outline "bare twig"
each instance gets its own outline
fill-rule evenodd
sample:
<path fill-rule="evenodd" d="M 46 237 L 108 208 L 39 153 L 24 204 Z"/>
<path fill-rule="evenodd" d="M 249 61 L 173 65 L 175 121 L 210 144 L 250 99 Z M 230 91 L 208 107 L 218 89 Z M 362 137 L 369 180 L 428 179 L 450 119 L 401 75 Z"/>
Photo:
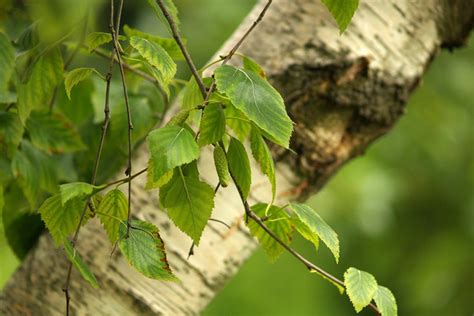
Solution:
<path fill-rule="evenodd" d="M 188 252 L 187 261 L 193 254 L 194 256 L 194 251 L 195 245 L 194 241 L 193 241 Z M 226 223 L 220 220 L 212 218 L 211 218 L 207 221 L 211 221 L 219 223 L 225 226 L 226 228 L 231 229 L 231 227 Z"/>
<path fill-rule="evenodd" d="M 128 200 L 127 231 L 126 236 L 128 237 L 130 228 L 131 216 L 131 198 L 132 176 L 132 135 L 133 125 L 132 121 L 130 104 L 129 103 L 128 90 L 125 77 L 124 66 L 123 66 L 118 37 L 120 26 L 120 18 L 124 0 L 120 0 L 120 6 L 116 24 L 116 29 L 111 29 L 112 36 L 114 49 L 116 54 L 119 66 L 120 73 L 122 85 L 127 116 L 127 120 L 128 128 L 127 132 L 128 140 L 128 162 L 126 172 L 125 172 L 128 177 Z"/>

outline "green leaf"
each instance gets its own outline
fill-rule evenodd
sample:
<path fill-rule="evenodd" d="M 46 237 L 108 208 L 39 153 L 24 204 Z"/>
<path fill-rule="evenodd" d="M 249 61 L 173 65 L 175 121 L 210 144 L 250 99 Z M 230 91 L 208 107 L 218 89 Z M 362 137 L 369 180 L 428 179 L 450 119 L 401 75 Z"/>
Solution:
<path fill-rule="evenodd" d="M 397 316 L 398 314 L 398 310 L 396 301 L 395 297 L 391 291 L 387 288 L 382 286 L 378 286 L 374 298 L 376 304 L 378 308 L 382 315 L 383 316 Z"/>
<path fill-rule="evenodd" d="M 162 47 L 170 56 L 173 60 L 184 60 L 184 57 L 176 41 L 172 38 L 165 38 L 158 36 L 150 34 L 131 28 L 127 24 L 124 27 L 124 32 L 129 38 L 133 36 L 137 36 L 146 39 L 151 42 L 155 43 Z M 186 45 L 186 41 L 184 38 L 183 41 Z"/>
<path fill-rule="evenodd" d="M 8 85 L 14 70 L 15 64 L 15 51 L 12 45 L 6 35 L 0 32 L 0 104 L 8 100 Z"/>
<path fill-rule="evenodd" d="M 228 149 L 227 153 L 227 157 L 229 168 L 231 174 L 235 180 L 236 184 L 240 189 L 245 199 L 247 198 L 250 191 L 251 183 L 251 172 L 249 159 L 245 148 L 241 142 L 235 138 L 231 138 Z"/>
<path fill-rule="evenodd" d="M 284 210 L 273 205 L 268 208 L 269 219 L 265 221 L 265 225 L 284 242 L 288 245 L 291 243 L 293 229 L 288 217 Z M 254 221 L 250 221 L 248 224 L 251 234 L 257 238 L 260 244 L 272 262 L 275 262 L 284 250 L 284 248 Z M 252 211 L 261 217 L 264 217 L 268 207 L 267 204 L 260 203 L 251 207 Z"/>
<path fill-rule="evenodd" d="M 317 234 L 319 237 L 329 249 L 335 257 L 337 263 L 339 259 L 339 240 L 337 235 L 335 232 L 312 208 L 305 204 L 290 204 L 291 208 L 304 225 L 305 224 L 311 230 L 313 234 Z"/>
<path fill-rule="evenodd" d="M 319 246 L 319 238 L 317 234 L 313 233 L 313 231 L 304 223 L 297 217 L 291 217 L 291 222 L 292 224 L 295 228 L 298 233 L 304 238 L 312 243 L 315 247 L 316 251 L 318 250 Z"/>
<path fill-rule="evenodd" d="M 378 286 L 376 280 L 372 274 L 350 267 L 344 274 L 344 283 L 346 287 L 347 293 L 356 311 L 359 312 L 366 306 L 370 303 L 376 293 Z"/>
<path fill-rule="evenodd" d="M 82 81 L 86 79 L 93 73 L 96 71 L 94 68 L 77 68 L 67 73 L 64 83 L 67 95 L 70 100 L 71 98 L 71 91 L 73 87 Z"/>
<path fill-rule="evenodd" d="M 262 67 L 252 59 L 246 56 L 242 56 L 243 65 L 244 69 L 255 72 L 257 74 L 262 78 L 266 79 L 266 74 Z"/>
<path fill-rule="evenodd" d="M 37 147 L 48 153 L 62 153 L 73 152 L 85 149 L 87 148 L 82 141 L 78 132 L 72 123 L 62 115 L 58 113 L 53 113 L 33 111 L 28 119 L 26 123 L 26 127 L 29 133 L 32 143 Z"/>
<path fill-rule="evenodd" d="M 73 199 L 77 198 L 81 200 L 91 195 L 94 191 L 95 186 L 88 183 L 80 182 L 73 183 L 69 183 L 60 185 L 60 190 L 61 202 L 63 206 L 69 201 Z"/>
<path fill-rule="evenodd" d="M 21 150 L 17 150 L 12 160 L 12 164 L 11 165 L 13 174 L 17 180 L 18 184 L 22 190 L 32 210 L 35 209 L 42 190 L 44 190 L 50 193 L 57 193 L 57 177 L 55 167 L 51 158 L 34 147 L 28 141 L 23 141 L 21 145 Z"/>
<path fill-rule="evenodd" d="M 191 162 L 199 157 L 199 148 L 191 133 L 184 127 L 177 126 L 165 126 L 165 127 L 152 131 L 148 137 L 148 142 L 149 148 L 153 162 L 153 180 L 158 181 L 167 172 L 178 166 Z"/>
<path fill-rule="evenodd" d="M 200 125 L 200 135 L 198 141 L 198 145 L 202 146 L 215 143 L 221 140 L 224 135 L 225 131 L 225 117 L 224 112 L 220 104 L 208 104 L 204 110 L 202 119 Z"/>
<path fill-rule="evenodd" d="M 83 277 L 93 288 L 99 288 L 98 282 L 94 275 L 89 269 L 87 265 L 82 258 L 78 253 L 76 249 L 74 249 L 70 241 L 66 239 L 64 239 L 63 243 L 66 254 L 68 258 Z"/>
<path fill-rule="evenodd" d="M 38 21 L 31 23 L 27 28 L 24 29 L 24 30 L 19 36 L 15 42 L 15 44 L 20 51 L 23 51 L 28 50 L 38 45 L 39 41 L 38 30 Z"/>
<path fill-rule="evenodd" d="M 160 200 L 162 204 L 168 211 L 168 215 L 178 228 L 192 238 L 194 242 L 198 245 L 203 231 L 211 215 L 214 204 L 214 189 L 206 183 L 199 180 L 198 176 L 194 175 L 185 175 L 180 166 L 175 172 L 173 178 L 164 186 L 160 189 Z"/>
<path fill-rule="evenodd" d="M 23 126 L 17 113 L 0 111 L 0 151 L 10 156 L 10 158 L 16 148 L 17 148 L 21 141 L 24 130 Z"/>
<path fill-rule="evenodd" d="M 249 135 L 251 128 L 251 124 L 249 119 L 245 115 L 242 111 L 238 110 L 232 105 L 227 105 L 225 110 L 226 122 L 229 127 L 234 131 L 236 137 L 243 143 Z"/>
<path fill-rule="evenodd" d="M 113 189 L 106 194 L 102 200 L 99 207 L 97 211 L 98 216 L 105 229 L 110 240 L 113 243 L 118 240 L 119 236 L 119 228 L 121 221 L 127 221 L 128 208 L 127 199 L 123 193 L 118 189 Z"/>
<path fill-rule="evenodd" d="M 91 52 L 95 49 L 102 45 L 103 45 L 112 41 L 112 37 L 110 33 L 100 32 L 95 32 L 88 34 L 85 41 L 85 45 L 88 47 L 88 51 Z"/>
<path fill-rule="evenodd" d="M 130 37 L 130 43 L 147 62 L 152 66 L 159 70 L 163 80 L 163 84 L 167 85 L 171 79 L 176 75 L 177 67 L 175 63 L 166 51 L 159 45 L 157 43 L 151 42 L 146 39 L 136 36 Z"/>
<path fill-rule="evenodd" d="M 120 238 L 118 245 L 128 262 L 141 273 L 149 278 L 163 280 L 178 280 L 173 274 L 168 263 L 164 246 L 157 227 L 150 223 L 138 220 L 133 220 L 127 237 L 127 224 L 120 224 Z"/>
<path fill-rule="evenodd" d="M 155 181 L 154 170 L 153 161 L 151 158 L 148 162 L 147 175 L 147 182 L 145 188 L 147 190 L 159 188 L 161 187 L 170 181 L 173 176 L 173 170 L 171 170 L 167 171 L 164 175 L 156 180 Z"/>
<path fill-rule="evenodd" d="M 3 209 L 5 204 L 4 193 L 3 185 L 1 183 L 0 185 L 0 240 L 4 238 L 4 233 L 3 214 Z"/>
<path fill-rule="evenodd" d="M 223 65 L 216 69 L 215 76 L 218 90 L 228 96 L 234 106 L 241 111 L 252 121 L 259 127 L 273 137 L 278 144 L 286 148 L 289 148 L 289 142 L 293 128 L 293 124 L 286 111 L 283 99 L 280 95 L 268 82 L 252 71 L 241 69 L 227 65 Z"/>
<path fill-rule="evenodd" d="M 191 77 L 189 81 L 186 84 L 183 90 L 183 93 L 182 108 L 190 110 L 201 104 L 203 104 L 204 100 L 203 96 L 198 86 L 194 77 Z"/>
<path fill-rule="evenodd" d="M 341 33 L 343 33 L 351 21 L 354 14 L 357 9 L 359 4 L 359 0 L 321 0 L 326 6 L 336 21 L 339 27 Z"/>
<path fill-rule="evenodd" d="M 267 175 L 269 180 L 272 187 L 272 200 L 276 199 L 275 198 L 276 190 L 276 182 L 274 162 L 271 153 L 260 132 L 257 128 L 253 127 L 251 133 L 250 139 L 252 155 L 259 164 L 263 174 Z"/>
<path fill-rule="evenodd" d="M 53 49 L 42 56 L 34 66 L 31 75 L 26 83 L 21 83 L 17 86 L 18 100 L 18 109 L 21 120 L 24 123 L 33 109 L 48 108 L 49 103 L 51 100 L 54 90 L 63 79 L 63 62 L 60 50 L 59 49 Z"/>
<path fill-rule="evenodd" d="M 173 19 L 177 27 L 179 28 L 180 22 L 178 16 L 178 10 L 176 6 L 172 0 L 164 0 L 163 2 L 169 13 Z M 161 11 L 161 10 L 156 2 L 156 0 L 147 0 L 149 4 L 152 8 L 157 16 L 164 24 L 168 26 L 168 22 L 167 21 L 164 17 Z"/>
<path fill-rule="evenodd" d="M 80 199 L 70 199 L 64 206 L 61 202 L 61 194 L 57 194 L 45 200 L 41 207 L 38 209 L 45 224 L 53 238 L 57 246 L 61 245 L 62 241 L 76 229 L 79 224 L 81 216 L 85 206 L 85 201 L 81 201 Z"/>

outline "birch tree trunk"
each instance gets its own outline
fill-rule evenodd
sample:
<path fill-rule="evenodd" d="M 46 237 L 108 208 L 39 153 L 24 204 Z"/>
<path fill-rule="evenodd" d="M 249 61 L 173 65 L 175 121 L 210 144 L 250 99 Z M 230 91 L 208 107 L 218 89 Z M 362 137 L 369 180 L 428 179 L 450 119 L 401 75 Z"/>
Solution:
<path fill-rule="evenodd" d="M 296 124 L 291 146 L 297 154 L 285 153 L 276 147 L 272 149 L 277 160 L 279 201 L 303 198 L 321 188 L 326 182 L 346 161 L 362 153 L 370 143 L 391 129 L 404 112 L 406 101 L 440 48 L 453 48 L 463 44 L 473 26 L 474 16 L 474 0 L 362 0 L 353 22 L 344 35 L 340 36 L 337 27 L 323 5 L 318 0 L 279 0 L 274 2 L 264 19 L 240 50 L 264 66 L 271 81 L 284 96 L 289 113 Z M 217 194 L 213 217 L 233 225 L 230 230 L 217 223 L 210 222 L 203 235 L 201 244 L 189 261 L 187 256 L 191 241 L 175 227 L 157 206 L 157 192 L 143 190 L 144 178 L 138 178 L 134 185 L 133 198 L 133 213 L 139 218 L 153 222 L 159 227 L 166 246 L 171 267 L 180 279 L 179 283 L 160 282 L 146 278 L 133 270 L 118 252 L 110 258 L 111 247 L 96 219 L 83 228 L 79 239 L 78 250 L 90 264 L 101 285 L 100 290 L 94 290 L 74 271 L 71 292 L 72 315 L 187 315 L 200 313 L 222 287 L 235 273 L 257 246 L 242 222 L 243 208 L 236 191 L 232 188 L 221 191 Z M 62 315 L 65 310 L 64 296 L 61 290 L 65 279 L 67 263 L 63 250 L 55 248 L 49 235 L 45 234 L 4 289 L 0 299 L 0 315 Z M 271 192 L 266 179 L 255 168 L 251 197 L 253 202 L 261 200 L 268 201 Z M 255 19 L 265 1 L 261 1 L 217 55 L 225 54 L 234 43 Z M 209 183 L 216 183 L 216 178 L 210 166 L 211 154 L 206 153 L 200 163 L 201 173 Z M 134 160 L 134 170 L 140 170 L 146 163 L 148 156 L 146 148 L 140 148 Z"/>

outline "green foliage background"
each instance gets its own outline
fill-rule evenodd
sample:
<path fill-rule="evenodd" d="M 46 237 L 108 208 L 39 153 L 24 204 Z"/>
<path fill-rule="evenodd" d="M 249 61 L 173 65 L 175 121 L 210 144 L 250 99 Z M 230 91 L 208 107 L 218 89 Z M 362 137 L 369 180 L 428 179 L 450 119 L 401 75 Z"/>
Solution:
<path fill-rule="evenodd" d="M 338 233 L 341 241 L 341 263 L 336 265 L 328 250 L 322 246 L 317 257 L 311 244 L 296 240 L 297 247 L 331 272 L 339 276 L 349 264 L 372 272 L 380 281 L 389 286 L 397 297 L 400 315 L 468 315 L 474 311 L 472 296 L 474 289 L 474 257 L 472 253 L 474 237 L 474 95 L 472 70 L 474 66 L 474 41 L 470 40 L 469 47 L 451 54 L 444 52 L 436 59 L 421 86 L 410 100 L 407 113 L 393 131 L 373 145 L 364 156 L 346 166 L 321 193 L 311 199 L 310 203 Z M 269 263 L 263 251 L 259 250 L 206 310 L 205 315 L 297 315 L 353 315 L 354 311 L 348 300 L 342 300 L 332 285 L 310 274 L 285 253 L 274 265 Z M 177 0 L 184 33 L 192 54 L 198 65 L 203 65 L 228 36 L 253 5 L 253 0 L 226 1 L 220 0 Z M 146 9 L 145 2 L 129 1 L 124 22 L 143 30 L 153 32 L 156 25 L 155 17 Z M 0 247 L 0 286 L 5 283 L 18 261 L 6 247 Z M 184 79 L 189 75 L 182 71 L 181 75 Z"/>

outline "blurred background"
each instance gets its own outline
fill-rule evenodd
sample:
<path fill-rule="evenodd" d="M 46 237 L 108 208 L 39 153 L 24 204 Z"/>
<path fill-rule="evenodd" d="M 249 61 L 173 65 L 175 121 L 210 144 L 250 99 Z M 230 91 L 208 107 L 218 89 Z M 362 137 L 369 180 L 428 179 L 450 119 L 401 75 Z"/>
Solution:
<path fill-rule="evenodd" d="M 418 89 L 411 97 L 406 114 L 392 131 L 370 147 L 366 154 L 345 166 L 318 195 L 311 198 L 309 202 L 338 233 L 341 244 L 341 262 L 337 266 L 329 253 L 323 246 L 316 254 L 313 246 L 297 238 L 293 245 L 317 263 L 339 277 L 347 267 L 353 266 L 373 273 L 382 285 L 388 286 L 397 297 L 400 315 L 473 315 L 474 311 L 474 41 L 471 37 L 468 46 L 453 53 L 443 52 L 436 58 Z M 353 315 L 354 311 L 348 300 L 340 296 L 333 286 L 316 275 L 308 274 L 305 268 L 285 253 L 276 263 L 270 264 L 262 250 L 258 250 L 205 311 L 205 315 Z M 188 40 L 188 45 L 197 64 L 203 65 L 228 37 L 253 6 L 255 0 L 175 0 L 180 10 L 183 33 Z M 146 2 L 129 2 L 126 8 L 125 22 L 145 31 L 155 32 L 158 24 L 156 18 L 146 6 Z M 9 276 L 18 264 L 18 260 L 5 246 L 0 251 L 0 286 L 4 285 Z M 185 67 L 181 67 L 181 78 L 188 78 Z"/>

